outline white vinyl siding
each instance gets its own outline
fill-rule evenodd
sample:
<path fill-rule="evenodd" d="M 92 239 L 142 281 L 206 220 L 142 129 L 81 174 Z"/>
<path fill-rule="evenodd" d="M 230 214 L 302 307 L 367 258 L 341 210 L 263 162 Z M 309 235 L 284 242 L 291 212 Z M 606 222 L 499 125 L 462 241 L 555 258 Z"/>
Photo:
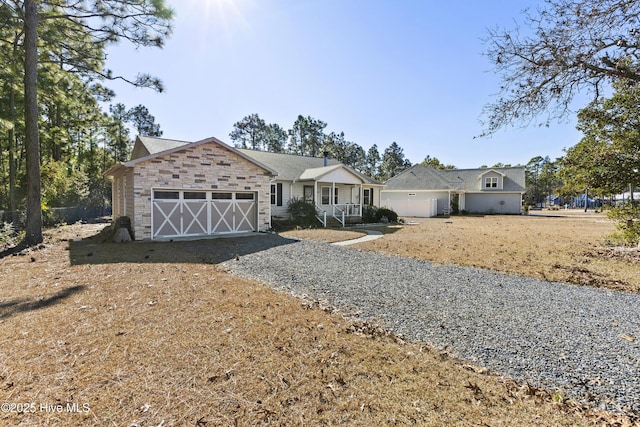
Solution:
<path fill-rule="evenodd" d="M 465 210 L 471 213 L 510 214 L 521 214 L 521 209 L 522 195 L 519 193 L 498 193 L 494 194 L 480 193 L 467 193 L 465 196 Z"/>

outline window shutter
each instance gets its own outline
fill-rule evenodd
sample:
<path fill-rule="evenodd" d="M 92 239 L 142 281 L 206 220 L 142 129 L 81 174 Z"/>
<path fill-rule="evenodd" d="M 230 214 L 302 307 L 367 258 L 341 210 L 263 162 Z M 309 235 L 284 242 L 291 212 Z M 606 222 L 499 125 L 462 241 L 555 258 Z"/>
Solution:
<path fill-rule="evenodd" d="M 276 190 L 277 198 L 277 206 L 283 206 L 283 193 L 282 195 L 283 184 L 281 183 L 277 183 L 277 192 Z"/>

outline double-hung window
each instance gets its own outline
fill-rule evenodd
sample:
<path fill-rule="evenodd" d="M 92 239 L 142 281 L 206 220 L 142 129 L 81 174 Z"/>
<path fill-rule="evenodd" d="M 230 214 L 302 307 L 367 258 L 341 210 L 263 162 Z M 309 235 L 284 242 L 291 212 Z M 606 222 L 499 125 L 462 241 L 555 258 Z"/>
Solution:
<path fill-rule="evenodd" d="M 363 204 L 366 206 L 368 206 L 372 204 L 372 199 L 371 194 L 373 190 L 371 189 L 363 189 Z"/>
<path fill-rule="evenodd" d="M 327 205 L 331 204 L 331 188 L 333 187 L 322 187 L 321 190 L 321 202 L 323 205 Z M 338 188 L 334 187 L 333 204 L 336 205 L 338 204 Z"/>
<path fill-rule="evenodd" d="M 485 177 L 485 188 L 498 188 L 498 177 Z"/>

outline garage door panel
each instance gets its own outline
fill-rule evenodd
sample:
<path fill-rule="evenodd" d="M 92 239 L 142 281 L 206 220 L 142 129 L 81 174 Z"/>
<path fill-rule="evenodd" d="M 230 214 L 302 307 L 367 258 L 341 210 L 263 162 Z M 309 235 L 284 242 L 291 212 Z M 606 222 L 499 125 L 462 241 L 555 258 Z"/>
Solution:
<path fill-rule="evenodd" d="M 183 204 L 183 230 L 182 234 L 189 235 L 207 234 L 208 230 L 208 203 L 206 201 L 185 201 Z"/>
<path fill-rule="evenodd" d="M 155 201 L 153 208 L 153 223 L 154 237 L 159 236 L 177 236 L 181 234 L 181 226 L 180 201 Z"/>
<path fill-rule="evenodd" d="M 213 200 L 211 203 L 211 234 L 222 233 L 226 233 L 234 231 L 233 228 L 233 200 Z"/>
<path fill-rule="evenodd" d="M 236 225 L 235 227 L 237 231 L 252 231 L 255 229 L 254 225 L 256 214 L 256 210 L 255 203 L 256 202 L 252 201 L 241 200 L 236 202 L 236 213 L 235 217 L 236 221 Z"/>

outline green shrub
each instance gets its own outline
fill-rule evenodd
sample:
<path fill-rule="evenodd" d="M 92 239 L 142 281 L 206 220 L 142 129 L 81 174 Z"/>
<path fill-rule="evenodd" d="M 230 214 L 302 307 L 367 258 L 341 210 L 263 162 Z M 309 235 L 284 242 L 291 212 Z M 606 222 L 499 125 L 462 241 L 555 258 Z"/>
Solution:
<path fill-rule="evenodd" d="M 374 206 L 365 206 L 363 210 L 362 221 L 365 223 L 393 222 L 398 222 L 398 216 L 396 212 L 391 209 L 384 207 L 378 208 Z"/>
<path fill-rule="evenodd" d="M 9 245 L 14 245 L 19 239 L 19 234 L 16 229 L 12 223 L 2 222 L 0 225 L 0 247 Z"/>
<path fill-rule="evenodd" d="M 377 222 L 384 222 L 383 218 L 385 218 L 390 222 L 397 222 L 398 218 L 398 216 L 396 212 L 391 209 L 384 207 L 382 207 L 377 210 L 376 216 L 377 218 Z"/>
<path fill-rule="evenodd" d="M 294 225 L 309 227 L 317 224 L 315 205 L 307 202 L 300 198 L 293 198 L 288 203 L 288 211 L 291 217 L 291 220 Z"/>
<path fill-rule="evenodd" d="M 640 244 L 640 205 L 628 203 L 627 204 L 613 208 L 607 212 L 607 217 L 615 221 L 616 223 L 617 232 L 613 233 L 611 237 L 613 240 L 626 245 L 636 245 Z"/>
<path fill-rule="evenodd" d="M 365 205 L 363 209 L 362 218 L 363 223 L 373 223 L 377 222 L 376 213 L 377 215 L 378 208 L 374 206 L 366 205 Z"/>

